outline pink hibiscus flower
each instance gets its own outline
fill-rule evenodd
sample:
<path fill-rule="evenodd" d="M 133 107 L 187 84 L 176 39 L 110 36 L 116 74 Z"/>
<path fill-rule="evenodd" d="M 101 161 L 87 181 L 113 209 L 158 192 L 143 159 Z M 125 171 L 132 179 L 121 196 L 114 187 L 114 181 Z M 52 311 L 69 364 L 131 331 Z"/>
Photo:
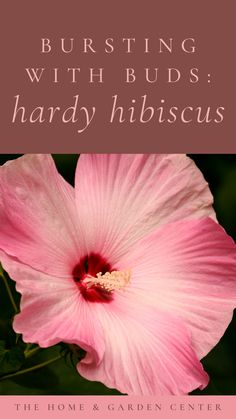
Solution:
<path fill-rule="evenodd" d="M 0 259 L 5 269 L 16 282 L 17 289 L 21 294 L 21 312 L 15 317 L 13 326 L 16 332 L 22 333 L 24 341 L 39 344 L 42 348 L 54 345 L 61 341 L 78 345 L 86 351 L 86 357 L 76 365 L 79 373 L 87 379 L 99 381 L 124 393 L 139 395 L 185 394 L 198 387 L 204 388 L 209 380 L 199 360 L 210 351 L 222 336 L 231 319 L 236 300 L 236 254 L 234 242 L 217 223 L 212 206 L 212 197 L 207 184 L 191 159 L 183 155 L 83 155 L 79 158 L 74 189 L 60 176 L 51 157 L 47 155 L 26 155 L 4 165 L 0 170 Z"/>

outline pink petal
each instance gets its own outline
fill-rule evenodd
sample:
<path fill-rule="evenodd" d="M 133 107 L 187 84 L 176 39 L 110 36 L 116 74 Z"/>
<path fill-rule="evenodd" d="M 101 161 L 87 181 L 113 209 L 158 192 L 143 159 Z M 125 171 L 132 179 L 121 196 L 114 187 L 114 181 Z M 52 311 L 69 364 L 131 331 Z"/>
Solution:
<path fill-rule="evenodd" d="M 109 387 L 114 387 L 125 393 L 154 395 L 163 394 L 184 394 L 198 387 L 203 387 L 207 384 L 208 378 L 204 372 L 191 347 L 191 343 L 187 333 L 181 322 L 156 310 L 138 305 L 121 292 L 118 299 L 111 304 L 98 304 L 86 302 L 81 296 L 73 280 L 51 277 L 13 260 L 1 252 L 0 257 L 4 267 L 16 281 L 18 291 L 23 294 L 21 301 L 21 313 L 14 318 L 14 328 L 16 332 L 23 334 L 24 341 L 37 343 L 42 347 L 46 347 L 56 344 L 61 341 L 76 344 L 88 351 L 86 356 L 78 366 L 79 372 L 88 379 L 101 381 Z"/>
<path fill-rule="evenodd" d="M 150 304 L 166 312 L 175 315 L 184 320 L 191 333 L 194 347 L 200 359 L 206 355 L 216 344 L 224 333 L 232 318 L 233 310 L 236 306 L 236 247 L 233 241 L 218 224 L 209 218 L 200 220 L 180 221 L 163 226 L 140 241 L 136 247 L 120 261 L 119 269 L 132 268 L 132 278 L 129 291 L 129 299 L 134 299 L 142 304 Z"/>
<path fill-rule="evenodd" d="M 86 365 L 81 361 L 77 366 L 78 371 L 87 379 L 103 382 L 107 387 L 116 388 L 123 393 L 131 395 L 152 395 L 185 394 L 198 387 L 204 388 L 208 382 L 208 378 L 191 347 L 191 342 L 183 324 L 169 315 L 164 314 L 154 309 L 148 309 L 136 304 L 126 306 L 127 298 L 123 297 L 123 307 L 114 303 L 111 309 L 101 305 L 95 307 L 96 315 L 103 327 L 105 336 L 105 352 L 102 361 L 96 368 Z"/>
<path fill-rule="evenodd" d="M 98 155 L 81 155 L 77 166 L 76 179 L 76 201 L 81 224 L 86 226 L 86 243 L 89 250 L 96 248 L 96 250 L 107 257 L 111 263 L 116 263 L 119 259 L 134 243 L 156 227 L 182 218 L 199 218 L 210 215 L 214 218 L 214 212 L 212 208 L 212 196 L 202 175 L 191 159 L 183 155 L 140 155 L 114 154 Z"/>
<path fill-rule="evenodd" d="M 14 317 L 13 328 L 17 333 L 21 333 L 25 342 L 29 342 L 36 343 L 42 347 L 47 347 L 52 346 L 62 341 L 66 343 L 76 344 L 88 352 L 83 361 L 88 364 L 95 366 L 101 361 L 104 353 L 104 339 L 101 327 L 92 310 L 93 306 L 88 304 L 80 294 L 78 288 L 72 278 L 62 279 L 38 272 L 27 266 L 15 261 L 10 257 L 0 251 L 0 259 L 4 268 L 15 281 L 17 290 L 22 294 L 20 307 L 21 312 Z"/>
<path fill-rule="evenodd" d="M 76 220 L 76 212 L 74 198 L 74 190 L 58 173 L 52 158 L 48 155 L 38 155 L 34 154 L 21 157 L 0 167 L 0 217 L 1 221 L 0 242 L 0 248 L 10 255 L 31 266 L 46 273 L 62 276 L 70 273 L 78 259 L 78 255 L 82 248 L 78 243 L 78 234 Z"/>

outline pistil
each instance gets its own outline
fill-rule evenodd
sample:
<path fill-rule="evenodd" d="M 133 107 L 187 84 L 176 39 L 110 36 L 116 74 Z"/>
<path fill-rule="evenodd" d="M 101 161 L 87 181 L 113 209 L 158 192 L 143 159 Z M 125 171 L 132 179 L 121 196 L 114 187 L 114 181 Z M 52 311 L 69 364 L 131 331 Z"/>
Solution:
<path fill-rule="evenodd" d="M 88 288 L 95 287 L 99 287 L 107 291 L 108 292 L 113 292 L 113 291 L 125 288 L 128 284 L 130 282 L 131 272 L 130 270 L 126 270 L 122 271 L 117 271 L 107 272 L 103 275 L 102 272 L 97 273 L 95 277 L 91 275 L 87 275 L 85 279 L 84 277 L 83 283 L 85 283 L 86 284 Z"/>

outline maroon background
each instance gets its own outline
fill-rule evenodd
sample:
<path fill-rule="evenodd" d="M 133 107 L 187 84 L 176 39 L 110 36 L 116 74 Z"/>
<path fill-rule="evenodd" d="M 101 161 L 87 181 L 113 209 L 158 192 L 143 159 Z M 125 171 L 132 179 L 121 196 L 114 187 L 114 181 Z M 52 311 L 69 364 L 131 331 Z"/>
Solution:
<path fill-rule="evenodd" d="M 36 2 L 24 0 L 16 1 L 4 1 L 1 8 L 1 39 L 2 43 L 1 56 L 1 134 L 0 153 L 45 152 L 144 152 L 236 152 L 235 137 L 235 119 L 236 115 L 234 94 L 235 86 L 235 0 L 225 2 L 216 0 L 200 1 L 184 0 L 174 1 L 139 1 L 135 0 L 114 2 L 110 0 L 90 1 L 42 1 Z M 226 106 L 224 122 L 220 124 L 184 124 L 180 122 L 172 124 L 159 124 L 155 118 L 149 124 L 108 124 L 113 94 L 118 94 L 124 105 L 130 105 L 131 98 L 138 98 L 147 93 L 150 104 L 156 107 L 160 106 L 160 99 L 164 98 L 167 104 L 180 107 L 189 106 Z M 28 110 L 40 105 L 48 106 L 55 105 L 67 107 L 71 105 L 75 94 L 80 94 L 81 106 L 92 105 L 96 106 L 95 118 L 84 133 L 78 135 L 76 125 L 59 123 L 45 124 L 11 124 L 15 97 L 18 93 Z M 205 76 L 197 86 L 182 81 L 171 87 L 164 82 L 157 84 L 148 84 L 142 79 L 132 85 L 126 85 L 121 80 L 121 70 L 126 67 L 136 67 L 141 77 L 143 67 L 158 67 L 163 69 L 169 66 L 176 67 L 180 69 L 198 67 Z M 60 84 L 54 85 L 49 75 L 39 84 L 30 83 L 23 68 L 27 67 L 66 68 L 71 66 L 84 68 L 91 67 L 104 67 L 105 84 L 89 85 L 87 79 L 81 77 L 81 83 L 71 84 L 65 80 L 65 74 Z M 96 40 L 98 49 L 102 50 L 104 39 L 110 37 L 118 39 L 125 37 L 135 37 L 137 46 L 133 54 L 118 53 L 106 54 L 102 51 L 96 54 L 81 54 L 79 47 L 83 37 L 90 37 Z M 144 53 L 140 46 L 145 36 L 154 39 L 159 37 L 166 38 L 173 37 L 176 45 L 186 37 L 196 38 L 196 54 L 184 54 L 178 47 L 172 54 Z M 40 54 L 42 37 L 47 37 L 59 45 L 59 38 L 76 38 L 78 50 L 70 54 L 63 54 L 58 47 L 49 54 Z M 207 83 L 207 73 L 211 73 L 211 85 Z"/>

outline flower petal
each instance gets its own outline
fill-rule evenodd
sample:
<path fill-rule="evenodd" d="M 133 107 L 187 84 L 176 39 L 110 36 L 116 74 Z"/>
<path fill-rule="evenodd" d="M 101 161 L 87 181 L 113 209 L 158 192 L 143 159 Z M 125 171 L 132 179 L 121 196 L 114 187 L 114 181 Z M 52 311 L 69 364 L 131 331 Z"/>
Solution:
<path fill-rule="evenodd" d="M 140 155 L 114 154 L 98 155 L 92 154 L 90 155 L 81 155 L 77 166 L 76 177 L 76 197 L 78 212 L 81 224 L 86 226 L 86 240 L 88 249 L 96 249 L 113 263 L 117 262 L 121 255 L 125 254 L 132 244 L 156 227 L 169 222 L 189 217 L 198 218 L 209 215 L 215 217 L 212 207 L 212 195 L 201 173 L 190 158 L 183 155 L 160 155 L 156 154 L 150 155 Z"/>
<path fill-rule="evenodd" d="M 138 243 L 135 248 L 120 261 L 119 269 L 123 269 L 128 266 L 132 271 L 131 285 L 129 291 L 129 299 L 139 300 L 143 304 L 150 304 L 162 310 L 179 316 L 186 324 L 191 332 L 194 347 L 200 359 L 206 355 L 216 344 L 222 336 L 231 320 L 236 303 L 236 247 L 233 241 L 218 224 L 209 218 L 199 220 L 178 221 L 162 227 L 150 234 Z"/>
<path fill-rule="evenodd" d="M 77 235 L 76 212 L 74 198 L 74 190 L 58 173 L 52 158 L 48 155 L 35 155 L 26 155 L 15 160 L 7 163 L 0 168 L 0 217 L 1 221 L 0 242 L 0 248 L 10 255 L 40 271 L 61 276 L 70 273 L 78 259 L 79 248 Z"/>
<path fill-rule="evenodd" d="M 13 328 L 17 333 L 21 333 L 25 342 L 37 343 L 41 347 L 47 347 L 52 346 L 60 342 L 75 344 L 88 351 L 84 359 L 85 364 L 96 366 L 101 360 L 104 353 L 104 340 L 102 330 L 100 325 L 93 313 L 92 306 L 86 302 L 80 294 L 78 288 L 72 278 L 66 279 L 58 278 L 44 274 L 33 269 L 14 260 L 0 251 L 0 259 L 4 268 L 16 282 L 16 289 L 22 294 L 20 306 L 21 312 L 14 317 Z"/>
<path fill-rule="evenodd" d="M 171 316 L 150 308 L 146 309 L 138 304 L 127 304 L 127 298 L 123 295 L 123 305 L 112 304 L 112 310 L 109 305 L 109 310 L 103 306 L 96 306 L 96 316 L 103 326 L 105 338 L 105 352 L 101 363 L 95 368 L 88 366 L 81 361 L 77 366 L 78 370 L 86 379 L 100 381 L 109 387 L 116 388 L 123 393 L 131 395 L 152 395 L 185 394 L 199 387 L 203 388 L 208 384 L 208 378 L 196 356 L 191 346 L 190 339 L 182 323 Z"/>

